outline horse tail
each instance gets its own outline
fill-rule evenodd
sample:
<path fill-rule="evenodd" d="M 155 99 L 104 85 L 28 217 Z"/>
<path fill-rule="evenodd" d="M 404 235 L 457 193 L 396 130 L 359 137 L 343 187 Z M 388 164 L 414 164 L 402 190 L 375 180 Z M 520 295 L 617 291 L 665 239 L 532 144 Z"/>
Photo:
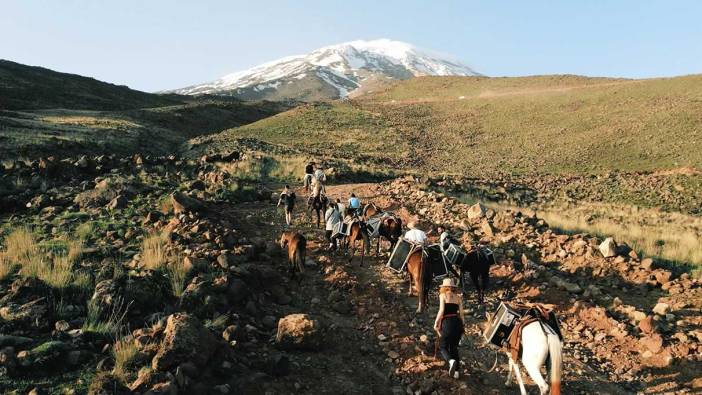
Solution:
<path fill-rule="evenodd" d="M 418 292 L 418 297 L 423 307 L 426 303 L 428 294 L 431 282 L 431 275 L 428 270 L 430 265 L 426 264 L 423 258 L 421 250 L 418 250 L 419 264 L 420 268 L 417 280 L 416 281 Z"/>
<path fill-rule="evenodd" d="M 550 380 L 551 384 L 550 389 L 550 394 L 555 395 L 560 395 L 561 391 L 562 354 L 562 344 L 559 336 L 552 331 L 548 331 L 547 337 L 548 341 L 549 349 L 550 375 Z"/>

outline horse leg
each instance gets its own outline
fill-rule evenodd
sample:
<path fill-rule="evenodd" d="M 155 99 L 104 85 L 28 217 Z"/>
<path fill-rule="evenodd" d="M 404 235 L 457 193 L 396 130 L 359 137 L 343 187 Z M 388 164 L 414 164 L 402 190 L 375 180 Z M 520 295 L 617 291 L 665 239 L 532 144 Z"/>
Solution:
<path fill-rule="evenodd" d="M 355 240 L 349 240 L 349 244 L 351 244 L 351 252 L 349 260 L 349 263 L 351 263 L 353 258 L 355 254 L 356 246 L 356 240 L 354 239 Z M 349 238 L 351 239 L 351 237 Z"/>
<path fill-rule="evenodd" d="M 361 267 L 363 267 L 364 260 L 366 249 L 366 240 L 364 239 L 362 243 L 361 256 L 360 268 Z"/>
<path fill-rule="evenodd" d="M 408 296 L 410 296 L 410 298 L 413 294 L 413 286 L 412 284 L 413 278 L 411 273 L 408 269 L 408 273 L 409 285 Z"/>
<path fill-rule="evenodd" d="M 520 389 L 520 394 L 523 395 L 527 395 L 527 394 L 521 374 L 518 365 L 518 363 L 513 361 L 512 365 L 514 369 Z"/>
<path fill-rule="evenodd" d="M 477 295 L 477 301 L 479 304 L 483 304 L 483 285 L 481 279 L 481 275 L 475 271 L 471 271 L 470 275 L 472 282 L 476 289 Z"/>
<path fill-rule="evenodd" d="M 376 251 L 376 257 L 380 256 L 379 255 L 381 239 L 382 239 L 382 236 L 378 236 L 377 246 Z"/>
<path fill-rule="evenodd" d="M 513 372 L 514 370 L 513 366 L 514 362 L 512 358 L 510 353 L 508 351 L 507 355 L 509 360 L 508 365 L 508 375 L 505 384 L 506 387 L 510 387 L 512 383 Z"/>

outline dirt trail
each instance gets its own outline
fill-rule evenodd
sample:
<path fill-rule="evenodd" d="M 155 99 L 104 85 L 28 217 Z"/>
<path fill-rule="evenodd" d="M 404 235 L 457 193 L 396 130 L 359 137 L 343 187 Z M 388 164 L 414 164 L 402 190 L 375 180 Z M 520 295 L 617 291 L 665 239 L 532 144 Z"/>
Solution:
<path fill-rule="evenodd" d="M 279 315 L 304 312 L 322 317 L 332 324 L 332 339 L 322 352 L 291 354 L 292 374 L 281 379 L 292 392 L 303 393 L 402 394 L 409 388 L 413 391 L 468 394 L 478 392 L 497 394 L 505 393 L 506 357 L 499 353 L 497 369 L 489 373 L 496 357 L 495 348 L 486 346 L 481 334 L 486 310 L 474 305 L 474 294 L 468 294 L 467 325 L 468 333 L 460 350 L 463 361 L 460 380 L 448 378 L 442 361 L 434 358 L 435 336 L 431 329 L 436 312 L 438 298 L 435 292 L 430 294 L 430 311 L 415 317 L 416 297 L 408 297 L 406 277 L 397 275 L 384 267 L 387 255 L 367 257 L 362 268 L 358 256 L 349 264 L 347 256 L 327 252 L 322 227 L 318 230 L 304 211 L 303 191 L 298 191 L 298 203 L 292 228 L 301 231 L 308 239 L 308 259 L 316 263 L 308 268 L 300 286 L 291 281 L 286 285 L 292 289 L 292 302 L 275 313 Z M 230 214 L 236 217 L 245 235 L 275 240 L 285 227 L 283 215 L 273 204 L 247 203 L 234 208 Z M 585 364 L 571 357 L 566 343 L 564 362 L 564 393 L 600 393 L 615 394 L 628 393 Z M 328 196 L 345 201 L 353 191 L 365 201 L 372 200 L 387 209 L 391 202 L 376 194 L 375 184 L 348 184 L 328 187 Z M 505 283 L 500 277 L 492 277 L 495 282 L 487 303 L 487 311 L 494 311 L 501 297 L 505 297 Z M 508 392 L 519 393 L 516 387 Z M 280 270 L 285 266 L 281 258 Z"/>

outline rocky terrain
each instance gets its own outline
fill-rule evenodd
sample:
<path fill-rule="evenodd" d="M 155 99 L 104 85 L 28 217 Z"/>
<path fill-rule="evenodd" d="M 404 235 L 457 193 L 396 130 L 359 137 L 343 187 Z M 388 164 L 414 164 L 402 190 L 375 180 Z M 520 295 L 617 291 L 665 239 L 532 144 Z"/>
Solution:
<path fill-rule="evenodd" d="M 235 151 L 221 155 L 190 159 L 150 156 L 50 158 L 0 168 L 2 191 L 0 265 L 0 389 L 12 393 L 274 393 L 504 393 L 506 358 L 500 355 L 496 370 L 489 371 L 496 353 L 480 336 L 486 313 L 494 310 L 501 299 L 550 303 L 556 305 L 566 337 L 564 387 L 565 393 L 696 393 L 702 386 L 698 377 L 702 362 L 702 286 L 685 272 L 668 270 L 622 244 L 584 234 L 558 235 L 539 217 L 463 204 L 410 177 L 377 184 L 342 184 L 329 187 L 330 196 L 346 198 L 352 191 L 425 227 L 445 223 L 465 242 L 480 241 L 493 246 L 499 261 L 492 269 L 493 284 L 486 307 L 476 305 L 474 295 L 468 293 L 468 332 L 461 350 L 465 364 L 459 381 L 448 378 L 441 362 L 433 358 L 434 336 L 430 328 L 438 297 L 432 292 L 429 313 L 413 318 L 416 299 L 406 297 L 406 281 L 384 268 L 385 257 L 372 257 L 365 266 L 325 251 L 322 231 L 312 227 L 309 218 L 298 209 L 295 226 L 311 240 L 303 281 L 290 281 L 277 239 L 284 223 L 270 196 L 281 185 L 232 174 L 227 167 L 253 154 Z"/>

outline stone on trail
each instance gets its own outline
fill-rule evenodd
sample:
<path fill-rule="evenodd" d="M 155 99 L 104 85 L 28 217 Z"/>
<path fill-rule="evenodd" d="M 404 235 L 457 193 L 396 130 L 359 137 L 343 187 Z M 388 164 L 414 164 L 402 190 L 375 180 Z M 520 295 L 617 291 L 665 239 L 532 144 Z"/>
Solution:
<path fill-rule="evenodd" d="M 198 319 L 187 314 L 177 313 L 168 317 L 163 339 L 160 345 L 157 353 L 152 360 L 152 369 L 160 371 L 164 371 L 183 362 L 190 361 L 194 362 L 197 366 L 203 366 L 208 361 L 215 351 L 216 345 L 216 341 L 212 333 L 204 327 Z"/>
<path fill-rule="evenodd" d="M 659 315 L 664 316 L 668 313 L 670 312 L 670 304 L 660 302 L 656 304 L 657 305 L 653 308 L 653 312 Z"/>
<path fill-rule="evenodd" d="M 486 210 L 485 206 L 484 206 L 480 203 L 476 203 L 475 205 L 471 206 L 468 210 L 466 214 L 468 219 L 472 220 L 481 218 L 485 216 Z"/>
<path fill-rule="evenodd" d="M 602 255 L 606 258 L 608 258 L 613 257 L 617 255 L 617 245 L 613 238 L 610 237 L 606 239 L 599 245 L 599 249 Z"/>
<path fill-rule="evenodd" d="M 188 196 L 180 192 L 176 192 L 171 195 L 171 201 L 175 215 L 176 214 L 187 212 L 196 212 L 204 210 L 204 204 L 197 199 Z"/>
<path fill-rule="evenodd" d="M 278 329 L 276 337 L 276 342 L 279 348 L 292 350 L 296 349 L 303 350 L 310 350 L 314 351 L 320 349 L 323 341 L 323 337 L 321 325 L 319 321 L 310 317 L 306 314 L 292 314 L 280 319 L 278 323 Z"/>
<path fill-rule="evenodd" d="M 123 209 L 127 206 L 128 200 L 124 195 L 119 195 L 114 198 L 108 203 L 107 208 L 111 210 Z"/>

